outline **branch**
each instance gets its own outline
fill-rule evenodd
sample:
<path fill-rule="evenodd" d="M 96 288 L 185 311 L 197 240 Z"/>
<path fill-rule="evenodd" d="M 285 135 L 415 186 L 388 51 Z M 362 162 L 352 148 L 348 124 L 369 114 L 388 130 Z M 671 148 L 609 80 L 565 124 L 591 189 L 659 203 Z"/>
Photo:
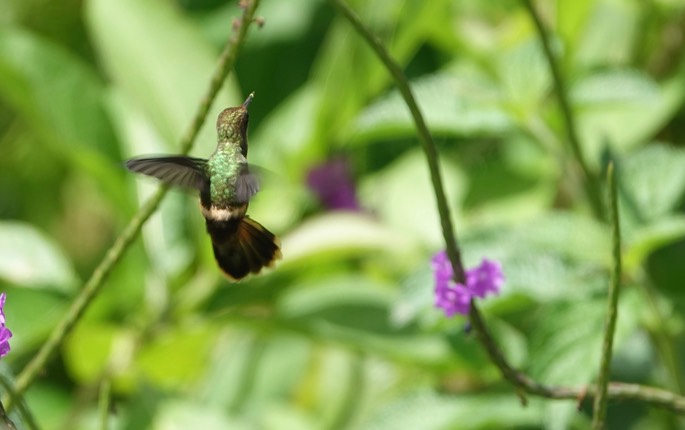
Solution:
<path fill-rule="evenodd" d="M 422 147 L 425 153 L 429 167 L 431 181 L 435 192 L 442 230 L 446 245 L 446 250 L 453 267 L 456 281 L 462 284 L 465 280 L 464 271 L 460 251 L 458 247 L 454 228 L 452 224 L 449 208 L 445 195 L 436 147 L 416 101 L 411 91 L 408 81 L 401 68 L 390 55 L 384 47 L 379 39 L 368 30 L 355 13 L 347 6 L 343 0 L 331 0 L 338 9 L 352 25 L 360 36 L 367 42 L 392 76 L 414 120 Z"/>
<path fill-rule="evenodd" d="M 524 0 L 523 2 L 529 13 L 535 25 L 536 30 L 540 39 L 552 78 L 555 90 L 561 110 L 567 136 L 567 140 L 571 148 L 571 151 L 577 163 L 580 167 L 583 173 L 585 190 L 596 218 L 603 219 L 603 209 L 602 200 L 599 191 L 599 181 L 597 177 L 588 165 L 582 149 L 570 103 L 568 93 L 565 82 L 562 78 L 558 64 L 551 47 L 550 38 L 546 30 L 539 14 L 533 5 L 531 0 Z"/>
<path fill-rule="evenodd" d="M 612 226 L 613 252 L 613 268 L 609 292 L 608 309 L 599 375 L 598 380 L 598 389 L 594 405 L 593 430 L 600 430 L 604 427 L 607 405 L 607 385 L 608 385 L 613 342 L 616 324 L 621 271 L 621 242 L 616 181 L 613 163 L 609 163 L 607 173 L 608 187 L 609 191 L 610 215 Z"/>
<path fill-rule="evenodd" d="M 426 156 L 433 184 L 444 237 L 450 262 L 455 270 L 455 277 L 463 279 L 464 273 L 456 240 L 452 227 L 449 209 L 443 187 L 439 167 L 437 150 L 412 93 L 406 77 L 399 66 L 391 57 L 382 44 L 361 21 L 343 0 L 330 0 L 374 51 L 393 78 L 411 113 L 417 128 L 419 138 Z M 573 399 L 594 398 L 598 388 L 593 385 L 585 387 L 561 387 L 544 385 L 534 380 L 524 373 L 514 368 L 509 364 L 489 332 L 476 306 L 472 303 L 470 311 L 470 319 L 479 340 L 488 353 L 490 359 L 500 370 L 504 378 L 516 387 L 529 394 L 552 399 Z M 608 383 L 608 398 L 620 400 L 635 400 L 666 408 L 685 415 L 685 397 L 660 389 L 632 384 Z"/>
<path fill-rule="evenodd" d="M 16 396 L 21 396 L 31 384 L 73 328 L 93 300 L 97 296 L 109 274 L 138 235 L 146 221 L 155 211 L 165 195 L 168 187 L 161 186 L 156 192 L 138 211 L 115 241 L 73 302 L 66 315 L 55 327 L 36 355 L 17 377 L 15 389 Z M 234 34 L 225 46 L 207 92 L 200 105 L 188 132 L 180 144 L 180 151 L 184 154 L 189 152 L 200 129 L 204 122 L 213 101 L 226 78 L 234 66 L 237 54 L 245 38 L 249 25 L 254 21 L 254 13 L 260 0 L 241 1 L 243 15 L 234 27 Z M 6 399 L 7 410 L 11 408 L 11 403 Z"/>

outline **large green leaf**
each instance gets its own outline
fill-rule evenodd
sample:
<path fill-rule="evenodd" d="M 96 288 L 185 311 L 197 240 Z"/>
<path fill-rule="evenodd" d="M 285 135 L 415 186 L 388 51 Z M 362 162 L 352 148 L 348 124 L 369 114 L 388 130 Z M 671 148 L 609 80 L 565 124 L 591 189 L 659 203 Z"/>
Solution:
<path fill-rule="evenodd" d="M 254 334 L 229 328 L 222 331 L 216 341 L 211 359 L 198 390 L 198 396 L 206 404 L 226 409 L 248 404 L 259 409 L 263 408 L 271 402 L 290 392 L 307 371 L 306 363 L 312 347 L 306 339 L 287 333 Z"/>
<path fill-rule="evenodd" d="M 50 288 L 65 291 L 72 291 L 78 281 L 75 273 L 69 262 L 61 250 L 50 240 L 46 236 L 30 225 L 19 222 L 4 221 L 0 223 L 0 279 L 18 286 L 39 288 Z"/>
<path fill-rule="evenodd" d="M 0 63 L 0 91 L 32 124 L 38 132 L 73 151 L 92 151 L 110 159 L 118 159 L 118 151 L 112 130 L 103 108 L 103 86 L 91 69 L 76 57 L 48 41 L 13 27 L 7 27 L 0 30 L 0 49 L 3 53 Z"/>
<path fill-rule="evenodd" d="M 48 143 L 51 151 L 73 163 L 76 168 L 83 170 L 96 179 L 98 184 L 115 203 L 114 207 L 129 208 L 129 201 L 123 192 L 120 170 L 117 165 L 120 155 L 116 140 L 103 106 L 104 93 L 102 84 L 91 69 L 76 57 L 50 42 L 25 31 L 10 26 L 0 29 L 0 51 L 4 53 L 0 58 L 0 94 L 30 125 L 30 129 Z"/>
<path fill-rule="evenodd" d="M 265 320 L 252 318 L 248 314 L 244 317 L 237 315 L 229 319 L 258 327 L 269 327 L 270 331 L 299 334 L 311 339 L 318 339 L 355 349 L 362 348 L 381 356 L 404 361 L 422 363 L 429 366 L 459 366 L 472 358 L 475 345 L 465 346 L 470 352 L 459 358 L 454 356 L 442 334 L 422 334 L 413 328 L 399 327 L 390 317 L 390 292 L 387 285 L 362 278 L 348 278 L 339 276 L 302 282 L 293 290 L 286 290 L 277 302 L 275 315 Z M 223 312 L 234 314 L 240 309 L 235 306 L 246 303 L 244 295 L 252 295 L 246 299 L 257 309 L 269 310 L 264 305 L 265 289 L 253 286 L 241 293 L 245 287 L 227 289 L 235 292 L 232 299 L 226 300 L 232 308 L 222 307 Z"/>
<path fill-rule="evenodd" d="M 6 290 L 7 295 L 6 304 L 4 309 L 8 327 L 13 333 L 13 337 L 10 341 L 13 353 L 7 358 L 20 357 L 34 352 L 54 328 L 57 321 L 63 317 L 67 309 L 67 302 L 65 298 L 53 291 L 38 290 L 23 288 L 10 288 Z"/>
<path fill-rule="evenodd" d="M 368 215 L 354 212 L 332 212 L 318 217 L 312 218 L 283 238 L 282 250 L 284 255 L 283 261 L 279 266 L 285 267 L 306 265 L 318 260 L 335 258 L 339 259 L 344 256 L 357 255 L 361 252 L 369 254 L 380 253 L 398 256 L 405 256 L 412 253 L 411 243 L 400 234 L 388 228 Z"/>
<path fill-rule="evenodd" d="M 506 281 L 503 291 L 504 295 L 512 293 L 521 294 L 536 301 L 545 301 L 554 300 L 564 297 L 584 297 L 599 288 L 603 288 L 608 280 L 608 269 L 610 265 L 610 238 L 608 228 L 590 218 L 563 212 L 556 212 L 532 218 L 523 225 L 485 227 L 466 232 L 462 238 L 463 253 L 466 266 L 472 267 L 480 263 L 482 258 L 498 259 L 502 262 Z"/>
<path fill-rule="evenodd" d="M 71 376 L 76 380 L 82 383 L 95 383 L 105 376 L 105 374 L 113 370 L 111 366 L 117 360 L 127 360 L 133 340 L 131 333 L 127 333 L 112 324 L 88 322 L 79 325 L 68 337 L 64 347 L 64 356 L 65 364 Z"/>
<path fill-rule="evenodd" d="M 638 33 L 640 26 L 638 12 L 638 5 L 624 1 L 596 1 L 587 13 L 587 18 L 576 46 L 574 63 L 585 69 L 608 67 L 623 63 L 630 62 L 633 48 L 632 44 L 635 37 L 639 37 Z"/>
<path fill-rule="evenodd" d="M 619 165 L 620 183 L 620 189 L 626 211 L 630 216 L 629 221 L 641 223 L 649 223 L 666 216 L 677 207 L 680 202 L 685 198 L 685 150 L 661 144 L 654 144 L 635 151 L 625 156 Z"/>
<path fill-rule="evenodd" d="M 174 429 L 197 428 L 208 430 L 223 430 L 225 429 L 248 430 L 253 428 L 250 424 L 244 421 L 228 415 L 225 411 L 188 400 L 168 400 L 160 405 L 158 413 L 151 428 L 154 430 L 169 430 Z"/>
<path fill-rule="evenodd" d="M 676 217 L 667 217 L 643 226 L 636 227 L 627 234 L 624 239 L 627 249 L 624 256 L 624 266 L 628 271 L 636 269 L 640 267 L 651 253 L 661 248 L 685 239 L 685 217 L 680 216 Z"/>
<path fill-rule="evenodd" d="M 433 189 L 424 155 L 418 150 L 412 150 L 399 158 L 379 173 L 367 176 L 361 186 L 360 195 L 363 206 L 368 207 L 379 217 L 381 221 L 407 240 L 422 245 L 436 247 L 443 243 L 443 239 Z M 465 181 L 461 172 L 454 164 L 444 161 L 441 165 L 442 176 L 448 201 L 454 218 L 457 219 L 459 215 L 455 213 L 463 197 Z"/>
<path fill-rule="evenodd" d="M 151 341 L 146 343 L 141 349 L 135 360 L 135 367 L 145 379 L 163 388 L 178 388 L 195 382 L 203 374 L 204 364 L 209 357 L 216 334 L 216 329 L 208 325 L 170 327 L 168 331 L 161 332 Z"/>
<path fill-rule="evenodd" d="M 351 122 L 370 96 L 377 94 L 389 85 L 391 77 L 383 65 L 364 42 L 340 16 L 330 27 L 313 67 L 311 80 L 315 82 L 319 102 L 315 114 L 315 129 L 314 142 L 326 142 L 346 135 Z M 373 32 L 381 37 L 394 59 L 401 64 L 406 64 L 434 31 L 437 22 L 444 22 L 444 12 L 450 3 L 443 0 L 437 0 L 429 2 L 413 0 L 404 2 L 359 2 L 359 12 L 365 16 L 364 20 L 373 28 Z M 350 73 L 350 64 L 354 64 L 354 73 Z"/>
<path fill-rule="evenodd" d="M 583 301 L 560 301 L 549 305 L 534 314 L 530 322 L 530 350 L 528 371 L 533 378 L 551 385 L 559 384 L 563 385 L 580 386 L 590 383 L 594 378 L 599 368 L 607 305 L 607 297 L 591 297 Z M 620 297 L 614 347 L 618 349 L 637 326 L 641 298 L 632 290 L 625 290 Z M 552 428 L 567 428 L 575 413 L 576 404 L 569 402 L 564 404 L 546 404 L 546 420 Z"/>
<path fill-rule="evenodd" d="M 463 65 L 418 79 L 412 83 L 412 88 L 420 108 L 433 134 L 447 136 L 467 136 L 500 134 L 512 126 L 511 120 L 502 107 L 502 99 L 492 82 L 475 69 Z M 352 134 L 356 142 L 365 142 L 369 140 L 410 136 L 416 136 L 415 126 L 408 108 L 397 90 L 393 90 L 387 95 L 364 110 L 359 116 Z"/>
<path fill-rule="evenodd" d="M 533 377 L 550 384 L 568 384 L 575 385 L 587 383 L 599 369 L 599 360 L 601 353 L 601 344 L 604 334 L 604 324 L 607 309 L 606 296 L 590 298 L 581 303 L 577 301 L 559 301 L 544 307 L 530 318 L 530 362 L 528 368 Z M 620 348 L 621 344 L 637 326 L 641 299 L 635 290 L 624 290 L 619 302 L 619 315 L 614 343 L 615 348 Z"/>
<path fill-rule="evenodd" d="M 556 32 L 564 42 L 564 46 L 568 46 L 568 52 L 573 53 L 578 47 L 578 45 L 582 39 L 588 18 L 596 6 L 597 2 L 590 0 L 561 0 L 556 3 Z"/>
<path fill-rule="evenodd" d="M 516 396 L 489 395 L 485 394 L 475 396 L 460 394 L 452 397 L 423 390 L 407 394 L 389 403 L 363 423 L 359 428 L 367 430 L 396 429 L 409 429 L 439 430 L 451 428 L 466 429 L 511 428 L 534 428 L 540 424 L 539 410 L 540 404 L 534 400 L 528 407 L 522 407 Z"/>
<path fill-rule="evenodd" d="M 98 54 L 115 85 L 122 89 L 129 98 L 142 107 L 145 113 L 153 122 L 167 143 L 176 145 L 189 127 L 197 108 L 206 92 L 217 61 L 218 55 L 192 24 L 167 2 L 156 0 L 123 0 L 114 2 L 106 0 L 89 0 L 86 6 L 86 19 Z M 213 123 L 213 117 L 221 109 L 238 103 L 237 92 L 232 84 L 218 99 L 210 114 L 208 123 Z M 210 153 L 217 139 L 213 127 L 205 127 L 198 139 L 200 143 L 198 153 L 205 155 Z"/>
<path fill-rule="evenodd" d="M 316 282 L 317 286 L 311 285 L 303 285 L 298 288 L 289 290 L 287 294 L 280 300 L 279 310 L 286 318 L 300 319 L 306 321 L 319 320 L 360 330 L 390 335 L 397 331 L 390 325 L 389 308 L 393 295 L 390 287 L 362 278 L 345 277 L 328 279 L 323 283 Z"/>
<path fill-rule="evenodd" d="M 672 85 L 659 86 L 654 80 L 647 75 L 631 69 L 616 69 L 591 74 L 574 82 L 569 92 L 577 118 L 580 139 L 587 153 L 587 157 L 597 163 L 604 147 L 608 144 L 613 148 L 631 148 L 651 138 L 664 124 L 673 113 L 682 98 L 682 90 Z"/>

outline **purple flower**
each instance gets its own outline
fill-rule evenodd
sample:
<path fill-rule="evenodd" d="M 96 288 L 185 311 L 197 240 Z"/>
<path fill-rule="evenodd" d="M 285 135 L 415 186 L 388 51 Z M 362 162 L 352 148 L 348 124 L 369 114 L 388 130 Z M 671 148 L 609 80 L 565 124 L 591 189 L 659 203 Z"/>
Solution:
<path fill-rule="evenodd" d="M 356 189 L 353 181 L 351 177 L 347 160 L 341 157 L 329 160 L 320 165 L 313 167 L 309 172 L 307 179 L 307 183 L 309 187 L 317 196 L 324 207 L 330 210 L 359 210 L 359 205 L 356 195 Z"/>
<path fill-rule="evenodd" d="M 484 298 L 489 293 L 498 294 L 503 283 L 504 279 L 500 263 L 496 261 L 492 261 L 487 259 L 483 259 L 480 266 L 469 270 L 466 272 L 467 284 L 475 297 Z"/>
<path fill-rule="evenodd" d="M 452 282 L 451 285 L 445 285 L 444 287 L 440 288 L 436 286 L 435 292 L 436 296 L 435 306 L 444 310 L 446 316 L 451 317 L 456 313 L 464 315 L 468 314 L 470 303 L 472 296 L 471 292 L 461 284 Z"/>
<path fill-rule="evenodd" d="M 4 306 L 6 299 L 6 294 L 1 292 L 0 297 L 0 357 L 7 355 L 10 350 L 9 340 L 12 336 L 12 332 L 5 326 L 5 321 Z"/>
<path fill-rule="evenodd" d="M 470 303 L 474 297 L 485 298 L 487 294 L 498 294 L 505 279 L 499 262 L 486 259 L 477 267 L 467 270 L 465 274 L 466 286 L 453 280 L 454 272 L 445 251 L 441 251 L 434 255 L 431 261 L 435 280 L 435 295 L 436 299 L 435 306 L 442 309 L 447 317 L 451 317 L 456 313 L 468 315 Z"/>

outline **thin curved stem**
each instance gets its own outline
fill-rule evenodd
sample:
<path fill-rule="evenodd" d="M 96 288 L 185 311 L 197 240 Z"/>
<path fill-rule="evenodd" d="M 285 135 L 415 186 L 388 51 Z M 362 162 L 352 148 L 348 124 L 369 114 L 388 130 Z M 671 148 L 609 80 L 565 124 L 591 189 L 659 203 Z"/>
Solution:
<path fill-rule="evenodd" d="M 24 423 L 29 430 L 38 430 L 39 428 L 36 420 L 23 400 L 22 398 L 18 403 L 18 407 L 19 413 L 22 418 Z M 0 384 L 4 388 L 10 399 L 15 399 L 17 398 L 15 390 L 11 381 L 3 375 L 0 375 Z M 13 422 L 9 419 L 8 412 L 3 408 L 0 402 L 0 414 L 5 425 L 10 429 L 16 429 Z"/>
<path fill-rule="evenodd" d="M 439 167 L 437 150 L 410 88 L 408 81 L 401 68 L 392 58 L 382 44 L 362 22 L 343 0 L 330 0 L 373 50 L 392 76 L 413 117 L 421 144 L 425 152 L 433 183 L 441 224 L 449 258 L 458 280 L 463 280 L 463 268 L 451 221 L 449 208 L 442 183 Z M 488 354 L 490 359 L 499 369 L 505 379 L 525 393 L 552 399 L 575 399 L 594 398 L 597 392 L 597 386 L 577 387 L 549 386 L 540 383 L 510 365 L 489 332 L 477 307 L 472 301 L 469 315 L 476 335 Z M 681 414 L 685 414 L 685 398 L 667 390 L 633 384 L 608 383 L 607 398 L 621 400 L 635 400 L 668 409 Z"/>
<path fill-rule="evenodd" d="M 144 224 L 155 211 L 167 192 L 168 186 L 161 187 L 146 201 L 115 241 L 76 297 L 66 315 L 55 327 L 36 355 L 27 365 L 17 377 L 15 391 L 17 396 L 21 396 L 36 378 L 48 361 L 70 332 L 93 300 L 101 290 L 107 277 L 140 232 Z M 245 38 L 249 25 L 254 21 L 254 13 L 260 0 L 242 1 L 243 15 L 234 28 L 234 33 L 224 48 L 206 94 L 200 104 L 188 132 L 180 143 L 180 151 L 184 154 L 189 152 L 213 102 L 224 81 L 234 66 L 237 54 Z M 12 405 L 9 399 L 4 402 L 9 411 Z"/>
<path fill-rule="evenodd" d="M 109 413 L 111 402 L 111 383 L 107 376 L 101 382 L 99 393 L 99 399 L 98 406 L 100 422 L 100 430 L 108 430 L 109 426 Z"/>
<path fill-rule="evenodd" d="M 605 219 L 598 177 L 589 167 L 581 145 L 574 116 L 572 111 L 567 88 L 551 46 L 550 38 L 539 14 L 530 0 L 524 0 L 523 2 L 534 24 L 546 58 L 563 118 L 568 143 L 574 157 L 584 176 L 584 188 L 595 216 L 600 219 Z"/>
<path fill-rule="evenodd" d="M 361 37 L 365 39 L 392 76 L 396 85 L 409 109 L 416 126 L 420 142 L 424 151 L 429 167 L 431 181 L 435 192 L 442 230 L 446 245 L 446 250 L 453 267 L 456 281 L 461 283 L 465 281 L 463 265 L 461 261 L 461 253 L 458 247 L 454 227 L 451 220 L 449 208 L 445 195 L 436 146 L 421 113 L 418 105 L 411 91 L 408 81 L 401 68 L 390 55 L 384 47 L 380 40 L 367 29 L 356 14 L 341 0 L 331 0 L 334 4 L 356 30 Z"/>
<path fill-rule="evenodd" d="M 598 382 L 598 387 L 594 405 L 593 430 L 600 430 L 604 427 L 607 405 L 607 394 L 614 336 L 618 311 L 618 301 L 622 268 L 621 259 L 621 242 L 616 181 L 613 163 L 609 163 L 607 173 L 609 196 L 609 209 L 612 226 L 613 258 L 613 267 L 609 292 L 608 308 Z"/>

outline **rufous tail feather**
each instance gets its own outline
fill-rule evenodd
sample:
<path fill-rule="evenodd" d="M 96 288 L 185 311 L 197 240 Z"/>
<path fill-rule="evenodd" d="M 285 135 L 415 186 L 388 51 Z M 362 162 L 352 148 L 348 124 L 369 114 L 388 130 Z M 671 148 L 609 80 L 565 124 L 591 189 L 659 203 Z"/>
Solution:
<path fill-rule="evenodd" d="M 255 274 L 260 272 L 263 267 L 271 267 L 277 259 L 281 258 L 280 242 L 276 236 L 260 224 L 247 216 L 244 217 L 222 221 L 207 220 L 207 229 L 211 237 L 215 258 L 222 271 L 231 279 L 239 280 L 251 273 Z"/>

